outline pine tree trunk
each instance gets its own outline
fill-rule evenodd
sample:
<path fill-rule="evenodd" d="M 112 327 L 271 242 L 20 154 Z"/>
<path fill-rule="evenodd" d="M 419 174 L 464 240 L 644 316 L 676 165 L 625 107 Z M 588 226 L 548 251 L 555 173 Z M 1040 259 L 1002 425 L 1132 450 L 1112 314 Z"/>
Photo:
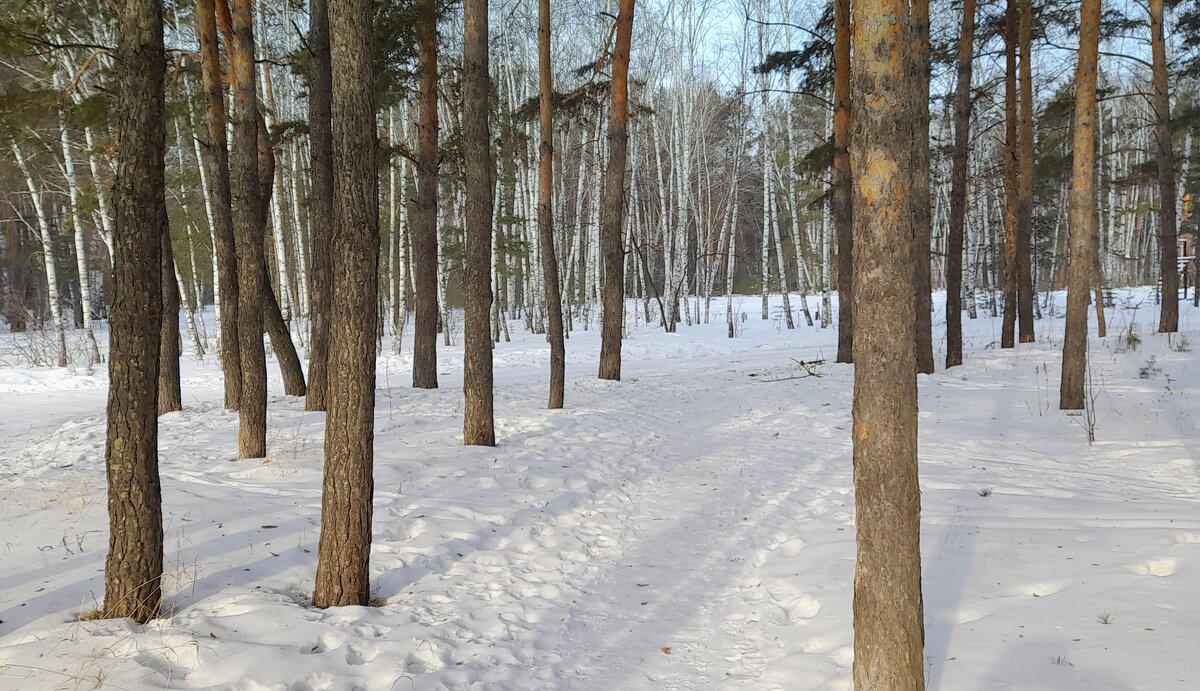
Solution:
<path fill-rule="evenodd" d="M 107 408 L 106 458 L 110 536 L 105 568 L 105 592 L 102 613 L 106 618 L 129 617 L 143 623 L 160 615 L 163 548 L 160 482 L 158 468 L 157 385 L 161 313 L 160 260 L 162 238 L 167 228 L 164 175 L 165 159 L 164 81 L 166 60 L 163 39 L 162 4 L 156 0 L 127 0 L 118 11 L 118 44 L 114 68 L 117 97 L 117 175 L 113 198 L 115 210 L 113 273 L 114 299 L 110 315 L 109 388 Z"/>
<path fill-rule="evenodd" d="M 1033 9 L 1031 0 L 1021 0 L 1018 38 L 1020 47 L 1018 156 L 1017 239 L 1017 310 L 1019 343 L 1029 343 L 1035 341 L 1034 326 L 1034 299 L 1031 237 L 1032 233 L 1034 142 L 1032 75 L 1032 33 Z"/>
<path fill-rule="evenodd" d="M 608 140 L 609 158 L 604 180 L 600 245 L 603 257 L 604 275 L 603 314 L 599 371 L 599 379 L 619 381 L 621 374 L 621 343 L 623 335 L 624 273 L 623 225 L 624 217 L 624 186 L 627 161 L 628 123 L 628 73 L 635 5 L 634 0 L 620 0 L 616 28 L 616 39 L 612 65 L 612 96 Z"/>
<path fill-rule="evenodd" d="M 1005 233 L 1004 242 L 1004 265 L 1003 287 L 1004 297 L 1001 348 L 1012 348 L 1015 344 L 1015 337 L 1018 299 L 1018 265 L 1019 259 L 1018 224 L 1019 182 L 1019 147 L 1017 139 L 1018 128 L 1017 59 L 1019 0 L 1007 0 L 1005 20 L 1005 141 L 1003 159 L 1005 203 L 1003 216 Z"/>
<path fill-rule="evenodd" d="M 488 117 L 490 82 L 488 70 L 488 0 L 466 0 L 464 6 L 462 119 L 466 197 L 464 214 L 466 243 L 463 281 L 465 294 L 464 341 L 464 444 L 469 445 L 494 446 L 493 385 L 492 338 L 490 332 L 490 311 L 493 303 L 492 276 L 493 167 Z"/>
<path fill-rule="evenodd" d="M 914 284 L 916 365 L 918 373 L 931 374 L 935 369 L 932 345 L 931 209 L 929 128 L 930 76 L 929 0 L 911 0 L 914 37 L 914 52 L 913 57 L 916 81 L 912 93 L 916 122 L 913 143 L 912 169 L 913 179 L 911 200 L 913 219 L 914 257 Z"/>
<path fill-rule="evenodd" d="M 438 240 L 437 231 L 438 209 L 437 190 L 438 168 L 438 53 L 437 8 L 435 0 L 418 0 L 417 34 L 419 47 L 418 62 L 418 103 L 419 107 L 416 204 L 411 232 L 415 302 L 414 307 L 413 382 L 414 388 L 437 388 L 437 338 L 439 314 L 438 305 Z"/>
<path fill-rule="evenodd" d="M 851 143 L 852 166 L 856 177 L 854 200 L 854 352 L 853 455 L 858 549 L 854 590 L 854 682 L 858 691 L 920 691 L 924 688 L 923 623 L 920 554 L 920 499 L 917 464 L 917 405 L 913 255 L 899 250 L 911 242 L 913 217 L 908 199 L 912 191 L 913 143 L 923 119 L 914 104 L 922 79 L 907 47 L 917 39 L 907 0 L 857 0 L 853 7 L 857 27 L 854 58 L 856 134 Z"/>
<path fill-rule="evenodd" d="M 215 254 L 219 284 L 215 289 L 220 299 L 219 323 L 220 341 L 219 346 L 224 377 L 224 404 L 227 409 L 239 408 L 242 382 L 239 331 L 239 278 L 232 210 L 229 155 L 226 131 L 222 72 L 217 31 L 217 21 L 214 0 L 197 0 L 195 10 L 202 65 L 202 80 L 205 93 L 206 109 L 205 113 L 209 158 L 207 162 L 214 196 Z"/>
<path fill-rule="evenodd" d="M 1155 146 L 1159 202 L 1158 215 L 1162 298 L 1158 331 L 1166 333 L 1178 331 L 1178 259 L 1176 187 L 1170 117 L 1170 100 L 1164 29 L 1164 0 L 1149 0 L 1153 70 L 1152 75 Z"/>
<path fill-rule="evenodd" d="M 164 228 L 161 239 L 160 260 L 161 273 L 160 277 L 161 291 L 161 330 L 158 357 L 158 392 L 157 411 L 159 415 L 182 410 L 182 401 L 180 381 L 180 365 L 181 347 L 179 321 L 180 303 L 180 294 L 177 281 L 173 249 L 169 228 Z"/>
<path fill-rule="evenodd" d="M 321 530 L 313 605 L 319 607 L 369 604 L 369 557 L 372 535 L 373 453 L 378 305 L 379 232 L 376 124 L 371 53 L 372 0 L 331 0 L 329 7 L 332 65 L 336 67 L 332 84 L 332 116 L 337 125 L 333 142 L 334 178 L 334 229 L 332 234 L 333 298 L 330 327 L 330 345 Z"/>
<path fill-rule="evenodd" d="M 310 31 L 307 42 L 310 53 L 309 104 L 311 187 L 309 202 L 309 217 L 311 226 L 310 295 L 311 329 L 306 410 L 327 410 L 328 362 L 330 335 L 332 273 L 330 263 L 330 249 L 333 218 L 333 169 L 331 109 L 331 79 L 330 50 L 328 0 L 310 0 Z"/>
<path fill-rule="evenodd" d="M 1060 386 L 1060 410 L 1082 410 L 1085 406 L 1085 381 L 1088 353 L 1088 298 L 1094 279 L 1093 258 L 1097 229 L 1095 182 L 1095 137 L 1097 68 L 1100 22 L 1100 0 L 1081 0 L 1080 43 L 1075 79 L 1076 87 L 1073 133 L 1072 184 L 1069 201 L 1070 225 L 1070 250 L 1067 310 L 1064 331 L 1062 371 Z"/>
<path fill-rule="evenodd" d="M 834 111 L 833 136 L 832 211 L 835 228 L 838 259 L 838 345 L 836 362 L 849 363 L 853 361 L 853 272 L 852 252 L 854 235 L 853 228 L 852 178 L 849 152 L 851 117 L 850 73 L 851 69 L 851 0 L 835 0 L 835 40 L 833 57 Z"/>
<path fill-rule="evenodd" d="M 239 282 L 238 333 L 242 383 L 240 396 L 238 448 L 240 458 L 261 458 L 266 456 L 266 372 L 263 333 L 263 293 L 269 289 L 259 268 L 264 261 L 262 224 L 264 219 L 258 165 L 258 119 L 254 57 L 253 0 L 230 0 L 233 41 L 229 52 L 233 86 L 233 147 L 231 164 L 233 200 L 233 218 L 235 233 Z"/>
<path fill-rule="evenodd" d="M 547 335 L 550 346 L 550 386 L 548 408 L 556 409 L 564 407 L 565 373 L 565 349 L 562 312 L 562 297 L 553 228 L 553 86 L 553 76 L 551 72 L 551 27 L 550 0 L 539 0 L 539 107 L 540 129 L 537 217 L 540 256 L 544 286 L 547 318 Z"/>
<path fill-rule="evenodd" d="M 952 160 L 949 232 L 946 264 L 947 288 L 946 316 L 947 328 L 947 345 L 946 368 L 961 365 L 963 361 L 962 322 L 962 298 L 963 264 L 965 222 L 968 202 L 968 161 L 972 104 L 972 86 L 976 0 L 964 0 L 962 24 L 959 42 L 955 104 L 955 136 Z"/>
<path fill-rule="evenodd" d="M 259 200 L 258 236 L 265 242 L 260 253 L 262 259 L 260 267 L 262 326 L 270 338 L 272 348 L 280 368 L 286 394 L 290 396 L 306 396 L 306 386 L 303 369 L 279 300 L 270 283 L 269 270 L 266 260 L 265 231 L 269 211 L 265 201 L 273 198 L 276 166 L 274 154 L 264 118 L 260 115 L 257 119 L 257 149 Z"/>

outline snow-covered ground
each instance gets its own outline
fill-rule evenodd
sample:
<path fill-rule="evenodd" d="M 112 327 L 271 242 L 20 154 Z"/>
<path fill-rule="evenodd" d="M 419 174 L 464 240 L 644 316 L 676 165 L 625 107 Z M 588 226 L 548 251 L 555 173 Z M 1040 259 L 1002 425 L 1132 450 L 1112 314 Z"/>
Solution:
<path fill-rule="evenodd" d="M 714 302 L 714 323 L 669 334 L 631 323 L 621 384 L 594 380 L 599 332 L 576 330 L 568 342 L 567 409 L 545 411 L 547 350 L 541 337 L 522 334 L 496 348 L 498 448 L 461 447 L 460 347 L 441 349 L 442 390 L 411 390 L 408 354 L 379 359 L 373 576 L 377 607 L 314 610 L 308 605 L 319 526 L 322 419 L 271 382 L 268 460 L 236 460 L 236 415 L 221 409 L 219 371 L 213 358 L 183 366 L 184 411 L 161 419 L 161 463 L 166 544 L 165 618 L 142 627 L 127 621 L 77 621 L 102 595 L 107 532 L 103 460 L 105 373 L 0 366 L 0 689 L 365 689 L 850 689 L 852 652 L 853 505 L 849 429 L 852 369 L 832 363 L 837 332 L 759 320 L 757 298 L 738 298 L 739 338 L 725 338 L 724 302 Z M 927 671 L 931 689 L 1195 689 L 1200 681 L 1200 441 L 1194 412 L 1200 391 L 1200 312 L 1183 307 L 1183 338 L 1154 334 L 1155 308 L 1142 292 L 1118 291 L 1107 340 L 1091 339 L 1096 442 L 1088 444 L 1087 420 L 1057 411 L 1062 319 L 1039 320 L 1037 344 L 999 350 L 999 319 L 966 320 L 966 366 L 921 376 L 921 455 Z M 820 360 L 819 377 L 804 377 L 793 360 Z"/>

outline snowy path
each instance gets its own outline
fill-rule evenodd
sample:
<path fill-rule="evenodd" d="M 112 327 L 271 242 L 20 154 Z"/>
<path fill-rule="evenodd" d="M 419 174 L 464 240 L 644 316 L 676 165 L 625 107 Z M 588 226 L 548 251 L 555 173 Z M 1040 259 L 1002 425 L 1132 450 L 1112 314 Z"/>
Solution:
<path fill-rule="evenodd" d="M 762 381 L 796 373 L 791 358 L 814 359 L 829 351 L 832 332 L 776 333 L 764 323 L 731 344 L 715 325 L 698 341 L 641 331 L 631 343 L 625 382 L 591 380 L 592 334 L 575 333 L 565 411 L 543 410 L 542 347 L 535 339 L 498 347 L 498 449 L 460 447 L 461 392 L 408 390 L 403 358 L 382 361 L 377 418 L 375 538 L 371 560 L 377 606 L 320 611 L 307 607 L 319 528 L 322 415 L 306 413 L 300 400 L 272 397 L 268 462 L 234 460 L 236 416 L 220 409 L 213 365 L 191 365 L 188 410 L 162 418 L 168 617 L 148 625 L 74 621 L 101 596 L 105 533 L 102 389 L 2 393 L 9 414 L 0 421 L 0 689 L 161 688 L 307 691 L 345 689 L 850 689 L 853 522 L 849 437 L 850 367 L 826 364 L 820 378 Z M 986 349 L 993 323 L 969 323 L 976 346 L 965 367 L 922 379 L 921 443 L 928 676 L 933 689 L 1191 689 L 1200 678 L 1193 650 L 1200 633 L 1200 466 L 1194 405 L 1200 386 L 1195 353 L 1177 351 L 1154 335 L 1135 353 L 1096 340 L 1098 443 L 1088 446 L 1081 421 L 1055 411 L 1058 321 L 1040 321 L 1044 343 L 1008 352 Z"/>

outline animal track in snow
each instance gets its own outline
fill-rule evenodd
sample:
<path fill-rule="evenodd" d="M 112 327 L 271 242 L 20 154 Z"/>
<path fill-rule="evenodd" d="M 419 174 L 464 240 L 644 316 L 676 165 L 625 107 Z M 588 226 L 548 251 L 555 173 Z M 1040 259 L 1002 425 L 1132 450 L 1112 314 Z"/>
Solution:
<path fill-rule="evenodd" d="M 1151 575 L 1161 577 L 1171 576 L 1175 573 L 1177 563 L 1175 559 L 1170 557 L 1158 557 L 1141 564 L 1137 564 L 1126 567 L 1132 572 L 1139 575 Z"/>

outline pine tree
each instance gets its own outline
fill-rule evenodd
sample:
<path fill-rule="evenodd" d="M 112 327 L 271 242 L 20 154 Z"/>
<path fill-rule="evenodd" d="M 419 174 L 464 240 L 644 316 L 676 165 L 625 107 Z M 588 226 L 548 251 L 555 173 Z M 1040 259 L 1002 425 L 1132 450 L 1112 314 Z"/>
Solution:
<path fill-rule="evenodd" d="M 947 296 L 946 311 L 947 345 L 946 368 L 962 365 L 962 293 L 964 234 L 968 197 L 968 162 L 972 105 L 972 85 L 976 4 L 975 0 L 964 0 L 961 30 L 959 39 L 954 121 L 955 137 L 952 152 L 952 163 L 948 241 L 946 264 Z"/>
<path fill-rule="evenodd" d="M 334 184 L 334 226 L 332 236 L 332 304 L 321 530 L 313 605 L 318 607 L 365 605 L 369 602 L 369 557 L 372 535 L 373 459 L 379 247 L 376 117 L 372 55 L 372 0 L 331 0 L 329 7 L 331 45 Z"/>
<path fill-rule="evenodd" d="M 438 16 L 436 0 L 417 0 L 417 19 L 418 59 L 417 64 L 419 121 L 418 125 L 417 188 L 412 236 L 415 310 L 413 357 L 413 387 L 418 388 L 438 388 L 437 339 L 439 314 L 437 270 L 439 241 L 437 223 L 438 165 Z"/>
<path fill-rule="evenodd" d="M 551 70 L 551 27 L 550 0 L 539 0 L 539 108 L 540 128 L 537 219 L 547 318 L 547 336 L 550 346 L 550 387 L 548 409 L 562 408 L 564 404 L 565 374 L 565 349 L 562 312 L 562 297 L 559 279 L 559 270 L 554 241 L 553 214 L 553 160 L 554 156 L 553 137 L 553 78 Z"/>
<path fill-rule="evenodd" d="M 604 176 L 600 246 L 603 258 L 604 276 L 603 314 L 599 371 L 599 379 L 620 381 L 621 372 L 621 346 L 624 324 L 624 248 L 623 244 L 625 187 L 628 139 L 628 75 L 635 5 L 634 0 L 620 0 L 616 26 L 616 38 L 612 62 L 612 100 L 608 136 L 609 159 Z"/>
<path fill-rule="evenodd" d="M 311 169 L 311 189 L 309 207 L 311 230 L 311 343 L 309 355 L 309 377 L 306 410 L 326 410 L 328 355 L 330 332 L 332 275 L 329 256 L 333 218 L 333 166 L 331 118 L 331 79 L 328 0 L 310 0 L 310 31 L 307 43 L 310 52 L 309 97 L 309 114 Z"/>
<path fill-rule="evenodd" d="M 464 330 L 464 442 L 468 445 L 494 446 L 493 383 L 492 340 L 490 332 L 490 309 L 492 304 L 491 263 L 493 208 L 493 168 L 489 122 L 488 19 L 488 0 L 466 0 L 464 7 L 462 119 L 466 197 L 465 217 L 466 253 L 463 279 L 466 303 Z"/>
<path fill-rule="evenodd" d="M 1075 103 L 1073 133 L 1072 177 L 1069 204 L 1071 242 L 1067 310 L 1064 331 L 1062 373 L 1060 385 L 1060 410 L 1082 410 L 1085 406 L 1085 380 L 1088 352 L 1088 297 L 1094 282 L 1094 257 L 1097 240 L 1097 219 L 1095 185 L 1095 142 L 1097 66 L 1100 28 L 1100 0 L 1082 0 L 1078 54 L 1075 78 Z"/>
<path fill-rule="evenodd" d="M 857 553 L 854 592 L 854 681 L 860 691 L 919 691 L 924 688 L 923 625 L 920 554 L 920 498 L 917 467 L 917 402 L 915 337 L 914 252 L 902 252 L 916 237 L 911 210 L 913 153 L 911 144 L 923 121 L 913 95 L 921 91 L 920 61 L 914 58 L 920 11 L 911 13 L 909 0 L 856 0 L 853 10 L 857 30 L 853 59 L 855 136 L 851 140 L 851 165 L 854 172 L 854 358 L 853 447 Z"/>
<path fill-rule="evenodd" d="M 1178 332 L 1179 311 L 1178 304 L 1178 251 L 1175 165 L 1172 136 L 1170 96 L 1165 41 L 1164 0 L 1149 0 L 1152 58 L 1152 74 L 1155 152 L 1159 196 L 1158 209 L 1161 300 L 1159 332 Z"/>
<path fill-rule="evenodd" d="M 242 384 L 239 399 L 239 423 L 238 450 L 240 458 L 261 458 L 266 456 L 266 373 L 263 334 L 263 292 L 269 289 L 264 282 L 261 267 L 264 261 L 263 240 L 261 223 L 263 202 L 259 178 L 257 93 L 254 61 L 253 0 L 230 0 L 230 24 L 229 59 L 233 93 L 233 149 L 231 153 L 232 198 L 239 281 L 238 332 Z"/>
<path fill-rule="evenodd" d="M 114 70 L 117 86 L 117 176 L 113 197 L 115 214 L 113 271 L 114 299 L 111 312 L 106 457 L 110 538 L 105 570 L 104 617 L 128 617 L 143 623 L 160 615 L 163 535 L 158 464 L 157 383 L 161 314 L 160 267 L 162 238 L 166 231 L 164 82 L 166 61 L 163 39 L 162 5 L 156 0 L 129 0 L 120 7 Z"/>

